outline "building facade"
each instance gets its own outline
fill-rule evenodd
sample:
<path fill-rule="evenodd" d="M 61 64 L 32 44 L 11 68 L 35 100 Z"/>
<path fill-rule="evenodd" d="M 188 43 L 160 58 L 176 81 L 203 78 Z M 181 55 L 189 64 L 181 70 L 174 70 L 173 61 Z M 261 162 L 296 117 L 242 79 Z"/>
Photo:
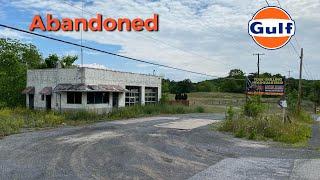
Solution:
<path fill-rule="evenodd" d="M 27 75 L 27 86 L 23 93 L 26 94 L 26 106 L 32 109 L 51 109 L 59 111 L 78 110 L 85 110 L 94 111 L 98 113 L 108 112 L 114 108 L 129 106 L 150 104 L 159 102 L 161 97 L 161 84 L 162 78 L 158 76 L 140 74 L 123 72 L 100 69 L 81 67 L 82 68 L 63 69 L 59 68 L 53 69 L 44 69 L 28 70 Z"/>

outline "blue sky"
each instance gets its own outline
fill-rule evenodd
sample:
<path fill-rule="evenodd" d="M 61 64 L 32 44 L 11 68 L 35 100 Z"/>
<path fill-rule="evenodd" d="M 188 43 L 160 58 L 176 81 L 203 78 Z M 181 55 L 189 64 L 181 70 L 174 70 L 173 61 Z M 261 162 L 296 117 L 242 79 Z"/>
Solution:
<path fill-rule="evenodd" d="M 89 18 L 94 17 L 93 14 L 100 13 L 107 17 L 117 18 L 124 17 L 134 18 L 136 17 L 149 18 L 155 13 L 160 14 L 160 32 L 87 32 L 83 34 L 84 45 L 90 46 L 116 53 L 153 62 L 218 76 L 225 76 L 231 68 L 239 68 L 248 73 L 256 71 L 256 58 L 251 54 L 259 52 L 267 54 L 261 60 L 261 72 L 265 71 L 287 75 L 289 70 L 294 77 L 298 76 L 298 56 L 290 44 L 281 49 L 272 51 L 264 50 L 255 44 L 247 32 L 247 23 L 255 12 L 266 5 L 265 0 L 246 0 L 242 1 L 234 0 L 142 0 L 85 0 L 84 17 Z M 292 43 L 298 51 L 301 45 L 305 50 L 305 68 L 307 72 L 303 77 L 310 79 L 319 79 L 318 71 L 320 67 L 319 57 L 320 23 L 320 0 L 280 0 L 282 7 L 288 11 L 296 22 L 297 27 L 296 36 L 298 42 L 292 39 Z M 44 17 L 48 12 L 59 18 L 64 17 L 74 18 L 82 16 L 81 7 L 81 1 L 71 0 L 0 0 L 0 23 L 28 30 L 29 26 L 34 15 L 40 14 Z M 87 50 L 84 50 L 84 63 L 89 66 L 100 67 L 104 66 L 109 69 L 150 74 L 156 69 L 156 74 L 172 79 L 177 80 L 189 78 L 195 81 L 211 78 L 202 76 L 130 61 L 124 59 Z M 44 56 L 53 53 L 64 55 L 68 54 L 75 55 L 80 55 L 80 48 L 72 46 L 0 28 L 0 37 L 16 38 L 36 45 Z M 45 34 L 66 40 L 80 43 L 80 33 L 50 32 Z M 269 0 L 270 5 L 277 5 L 277 0 Z"/>

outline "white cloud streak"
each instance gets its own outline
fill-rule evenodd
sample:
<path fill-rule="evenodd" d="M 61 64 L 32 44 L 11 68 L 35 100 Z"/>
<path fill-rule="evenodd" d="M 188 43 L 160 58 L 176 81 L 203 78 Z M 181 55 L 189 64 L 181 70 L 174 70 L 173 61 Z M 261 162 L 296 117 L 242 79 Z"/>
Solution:
<path fill-rule="evenodd" d="M 100 13 L 115 18 L 120 17 L 124 17 L 134 18 L 138 16 L 145 18 L 151 17 L 154 12 L 160 14 L 160 31 L 151 33 L 149 32 L 86 32 L 83 36 L 85 40 L 93 41 L 102 44 L 120 45 L 122 49 L 120 53 L 124 55 L 191 70 L 221 76 L 226 75 L 231 68 L 240 68 L 248 72 L 252 72 L 256 71 L 255 58 L 251 54 L 255 52 L 264 52 L 268 55 L 264 57 L 262 70 L 277 73 L 285 73 L 288 68 L 295 69 L 295 64 L 287 62 L 295 58 L 286 50 L 272 51 L 266 51 L 255 45 L 251 38 L 247 33 L 247 24 L 252 15 L 260 8 L 266 5 L 264 1 L 249 0 L 245 1 L 231 0 L 218 0 L 209 2 L 206 0 L 160 0 L 156 1 L 138 0 L 115 0 L 111 1 L 101 0 L 97 0 L 85 5 L 85 16 L 88 18 L 93 16 L 86 13 Z M 315 24 L 311 22 L 319 22 L 320 14 L 320 4 L 319 0 L 288 0 L 286 1 L 281 1 L 298 24 L 297 31 L 297 36 L 301 37 L 301 43 L 311 50 L 310 61 L 315 61 L 313 55 L 318 54 L 319 46 L 313 47 L 320 39 L 315 33 L 309 33 L 319 29 L 320 23 Z M 50 12 L 59 17 L 77 17 L 81 16 L 81 2 L 68 2 L 73 4 L 74 8 L 57 0 L 48 1 L 32 0 L 17 0 L 10 3 L 14 6 L 21 9 L 46 13 Z M 65 33 L 59 32 L 58 35 L 80 39 L 80 33 Z M 270 1 L 271 5 L 276 5 L 276 1 Z M 283 59 L 280 61 L 273 61 L 280 58 Z M 318 62 L 315 67 L 320 67 Z"/>

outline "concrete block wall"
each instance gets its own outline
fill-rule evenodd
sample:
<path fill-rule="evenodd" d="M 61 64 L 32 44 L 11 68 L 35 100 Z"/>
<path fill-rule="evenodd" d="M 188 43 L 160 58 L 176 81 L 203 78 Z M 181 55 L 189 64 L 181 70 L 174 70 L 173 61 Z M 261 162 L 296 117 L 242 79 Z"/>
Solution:
<path fill-rule="evenodd" d="M 76 68 L 72 69 L 42 69 L 28 70 L 27 73 L 27 87 L 30 86 L 34 86 L 35 88 L 34 101 L 34 105 L 35 109 L 45 109 L 46 107 L 46 100 L 42 101 L 41 96 L 42 95 L 38 93 L 45 87 L 50 87 L 54 88 L 57 84 L 62 83 L 81 83 L 81 77 L 82 69 L 79 69 Z M 57 109 L 59 105 L 57 101 L 56 101 L 58 97 L 57 97 L 55 93 L 52 94 L 51 105 L 52 109 Z M 27 102 L 29 102 L 28 99 Z"/>
<path fill-rule="evenodd" d="M 27 75 L 27 86 L 35 86 L 34 105 L 35 109 L 46 109 L 46 100 L 42 101 L 39 92 L 45 87 L 50 87 L 54 88 L 57 84 L 66 83 L 70 83 L 74 84 L 83 83 L 91 85 L 105 84 L 108 85 L 118 85 L 124 88 L 127 86 L 137 86 L 141 87 L 141 101 L 143 105 L 145 101 L 145 87 L 158 87 L 158 101 L 161 97 L 161 77 L 157 76 L 148 75 L 131 73 L 107 70 L 90 68 L 73 68 L 71 69 L 44 69 L 28 70 Z M 63 110 L 86 109 L 91 110 L 112 109 L 112 93 L 110 93 L 110 100 L 108 105 L 104 104 L 92 104 L 88 105 L 87 100 L 86 93 L 83 93 L 82 101 L 82 105 L 71 104 L 67 104 L 67 97 L 66 93 L 61 93 L 61 109 Z M 52 109 L 60 110 L 60 95 L 56 93 L 52 93 L 51 105 Z M 125 107 L 125 93 L 119 93 L 119 107 Z M 27 95 L 27 107 L 29 101 Z"/>
<path fill-rule="evenodd" d="M 145 87 L 154 87 L 158 88 L 158 101 L 160 101 L 161 95 L 161 90 L 162 78 L 159 76 L 132 73 L 124 72 L 113 71 L 109 70 L 97 69 L 89 68 L 85 68 L 84 72 L 85 78 L 84 80 L 86 84 L 103 84 L 118 85 L 124 88 L 127 86 L 136 86 L 141 87 L 141 103 L 145 105 Z M 119 103 L 120 107 L 126 106 L 125 105 L 125 96 L 120 98 L 119 99 Z"/>

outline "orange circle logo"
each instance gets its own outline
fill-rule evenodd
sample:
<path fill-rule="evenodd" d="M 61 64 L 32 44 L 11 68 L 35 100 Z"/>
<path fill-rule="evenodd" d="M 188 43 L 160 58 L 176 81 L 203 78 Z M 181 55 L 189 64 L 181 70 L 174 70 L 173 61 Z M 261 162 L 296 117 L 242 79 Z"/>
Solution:
<path fill-rule="evenodd" d="M 249 34 L 258 45 L 266 49 L 274 50 L 280 48 L 284 46 L 289 42 L 291 38 L 295 33 L 295 23 L 292 19 L 290 15 L 283 9 L 279 7 L 269 6 L 261 9 L 255 14 L 248 24 L 248 30 Z"/>

